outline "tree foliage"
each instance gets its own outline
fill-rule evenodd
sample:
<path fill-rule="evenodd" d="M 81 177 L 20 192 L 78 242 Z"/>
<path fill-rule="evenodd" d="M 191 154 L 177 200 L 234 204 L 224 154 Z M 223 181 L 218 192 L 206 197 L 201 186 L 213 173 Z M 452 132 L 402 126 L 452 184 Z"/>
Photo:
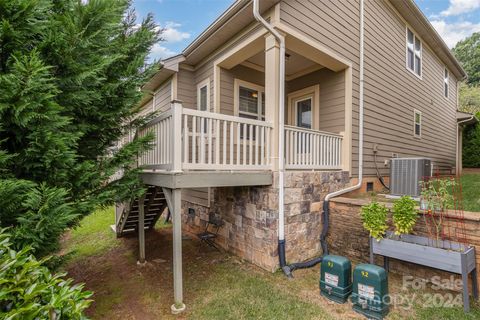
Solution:
<path fill-rule="evenodd" d="M 63 280 L 64 274 L 51 274 L 48 268 L 44 266 L 45 260 L 38 261 L 31 253 L 31 247 L 26 247 L 18 251 L 11 248 L 10 235 L 0 228 L 0 318 L 13 320 L 30 319 L 86 319 L 82 312 L 92 303 L 88 298 L 93 294 L 83 290 L 83 285 L 72 285 L 72 280 Z"/>
<path fill-rule="evenodd" d="M 478 124 L 468 126 L 464 129 L 463 134 L 462 162 L 464 167 L 480 168 L 480 124 L 476 123 Z M 477 113 L 477 118 L 480 119 L 480 112 Z"/>
<path fill-rule="evenodd" d="M 139 24 L 128 0 L 0 0 L 0 227 L 12 227 L 13 244 L 18 249 L 30 244 L 38 255 L 44 255 L 55 249 L 61 233 L 95 208 L 138 195 L 142 190 L 137 170 L 131 166 L 137 155 L 147 149 L 152 136 L 136 139 L 119 150 L 115 148 L 117 141 L 130 130 L 134 130 L 147 119 L 138 119 L 136 106 L 143 95 L 138 89 L 157 69 L 157 64 L 146 64 L 150 49 L 160 38 L 160 31 L 150 14 Z M 111 175 L 122 169 L 125 175 L 111 182 Z"/>
<path fill-rule="evenodd" d="M 470 85 L 480 85 L 480 32 L 476 32 L 469 37 L 457 43 L 454 48 L 453 51 L 458 60 L 460 61 L 468 76 L 467 83 Z"/>
<path fill-rule="evenodd" d="M 459 89 L 459 110 L 465 112 L 475 114 L 480 113 L 480 85 L 468 85 L 464 83 L 461 83 Z"/>
<path fill-rule="evenodd" d="M 479 118 L 480 116 L 480 31 L 474 34 L 462 41 L 458 42 L 453 50 L 455 55 L 460 62 L 467 73 L 468 77 L 465 84 L 460 84 L 459 96 L 460 110 L 474 114 Z M 480 167 L 480 124 L 466 126 L 463 132 L 463 166 L 468 167 Z"/>

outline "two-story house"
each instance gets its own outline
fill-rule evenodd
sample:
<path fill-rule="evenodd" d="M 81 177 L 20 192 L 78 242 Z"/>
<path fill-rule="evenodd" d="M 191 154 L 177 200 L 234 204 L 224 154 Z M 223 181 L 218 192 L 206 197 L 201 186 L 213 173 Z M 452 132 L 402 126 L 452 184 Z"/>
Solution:
<path fill-rule="evenodd" d="M 219 216 L 224 222 L 218 242 L 224 248 L 268 270 L 273 270 L 286 261 L 301 261 L 321 254 L 322 215 L 325 198 L 356 189 L 365 190 L 369 181 L 377 188 L 377 169 L 386 180 L 389 172 L 384 160 L 394 157 L 426 156 L 432 159 L 436 171 L 450 173 L 457 168 L 458 130 L 457 126 L 458 84 L 466 74 L 436 31 L 412 0 L 259 0 L 237 0 L 180 54 L 163 61 L 163 66 L 145 86 L 144 112 L 158 111 L 160 115 L 138 134 L 153 131 L 156 137 L 155 147 L 139 158 L 138 164 L 144 168 L 143 179 L 150 188 L 146 196 L 116 210 L 116 230 L 119 235 L 130 230 L 139 230 L 141 261 L 145 258 L 143 234 L 146 227 L 152 227 L 161 211 L 168 205 L 173 217 L 175 298 L 177 305 L 182 305 L 181 230 L 196 231 L 203 229 L 211 213 Z"/>

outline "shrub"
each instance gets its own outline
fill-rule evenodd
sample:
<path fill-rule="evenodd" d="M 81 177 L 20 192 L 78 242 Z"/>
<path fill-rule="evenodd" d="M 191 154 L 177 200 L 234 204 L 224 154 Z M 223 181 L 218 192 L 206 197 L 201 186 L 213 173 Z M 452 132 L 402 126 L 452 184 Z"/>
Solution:
<path fill-rule="evenodd" d="M 11 248 L 10 235 L 0 228 L 0 318 L 13 320 L 28 319 L 87 319 L 83 313 L 92 301 L 87 299 L 93 294 L 83 290 L 83 285 L 72 285 L 72 279 L 64 280 L 65 274 L 52 274 L 44 264 L 46 260 L 37 260 L 31 253 L 31 247 L 26 247 L 18 252 Z"/>
<path fill-rule="evenodd" d="M 386 220 L 387 220 L 388 210 L 384 205 L 382 205 L 375 201 L 374 201 L 369 204 L 362 206 L 361 212 L 361 216 L 363 223 L 364 228 L 369 231 L 370 235 L 378 241 L 382 239 L 388 227 Z"/>
<path fill-rule="evenodd" d="M 413 229 L 415 225 L 418 216 L 415 207 L 416 203 L 413 199 L 408 196 L 404 196 L 399 199 L 395 200 L 393 206 L 393 223 L 395 227 L 395 234 L 398 235 L 405 234 L 409 234 Z"/>

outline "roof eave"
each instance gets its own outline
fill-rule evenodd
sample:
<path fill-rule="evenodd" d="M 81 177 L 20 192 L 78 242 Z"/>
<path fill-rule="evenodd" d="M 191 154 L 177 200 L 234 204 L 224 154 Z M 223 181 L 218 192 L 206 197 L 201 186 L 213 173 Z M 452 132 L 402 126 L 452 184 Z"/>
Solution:
<path fill-rule="evenodd" d="M 183 55 L 187 56 L 214 33 L 219 29 L 233 16 L 237 13 L 247 4 L 252 0 L 237 0 L 231 5 L 227 8 L 225 12 L 221 15 L 208 27 L 183 50 Z"/>

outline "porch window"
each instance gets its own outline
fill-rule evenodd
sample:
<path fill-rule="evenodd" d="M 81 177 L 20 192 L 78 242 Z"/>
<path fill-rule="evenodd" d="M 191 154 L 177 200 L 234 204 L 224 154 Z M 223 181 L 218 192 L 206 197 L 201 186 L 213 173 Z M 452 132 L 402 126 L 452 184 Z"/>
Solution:
<path fill-rule="evenodd" d="M 197 87 L 197 109 L 201 111 L 208 111 L 208 107 L 210 103 L 209 84 L 210 84 L 209 78 L 208 78 L 198 84 Z"/>
<path fill-rule="evenodd" d="M 312 102 L 313 98 L 312 97 L 308 97 L 308 98 L 296 101 L 296 108 L 297 126 L 300 127 L 310 129 L 312 128 Z"/>
<path fill-rule="evenodd" d="M 407 51 L 407 69 L 408 69 L 421 78 L 422 62 L 422 44 L 420 39 L 407 27 L 407 45 L 406 43 Z"/>
<path fill-rule="evenodd" d="M 265 97 L 264 88 L 255 84 L 244 81 L 243 80 L 235 79 L 235 113 L 240 117 L 251 119 L 265 121 Z M 250 139 L 248 126 L 245 133 L 242 125 L 240 133 L 241 138 L 249 140 Z M 255 132 L 253 132 L 251 139 L 255 140 Z"/>
<path fill-rule="evenodd" d="M 264 92 L 246 87 L 243 86 L 239 86 L 239 108 L 238 113 L 240 117 L 248 118 L 250 119 L 265 120 L 265 97 Z"/>
<path fill-rule="evenodd" d="M 414 110 L 414 136 L 419 138 L 420 136 L 421 138 L 421 132 L 422 116 L 421 112 L 417 110 Z"/>
<path fill-rule="evenodd" d="M 449 94 L 449 73 L 447 68 L 445 66 L 444 73 L 444 95 L 448 100 Z"/>

